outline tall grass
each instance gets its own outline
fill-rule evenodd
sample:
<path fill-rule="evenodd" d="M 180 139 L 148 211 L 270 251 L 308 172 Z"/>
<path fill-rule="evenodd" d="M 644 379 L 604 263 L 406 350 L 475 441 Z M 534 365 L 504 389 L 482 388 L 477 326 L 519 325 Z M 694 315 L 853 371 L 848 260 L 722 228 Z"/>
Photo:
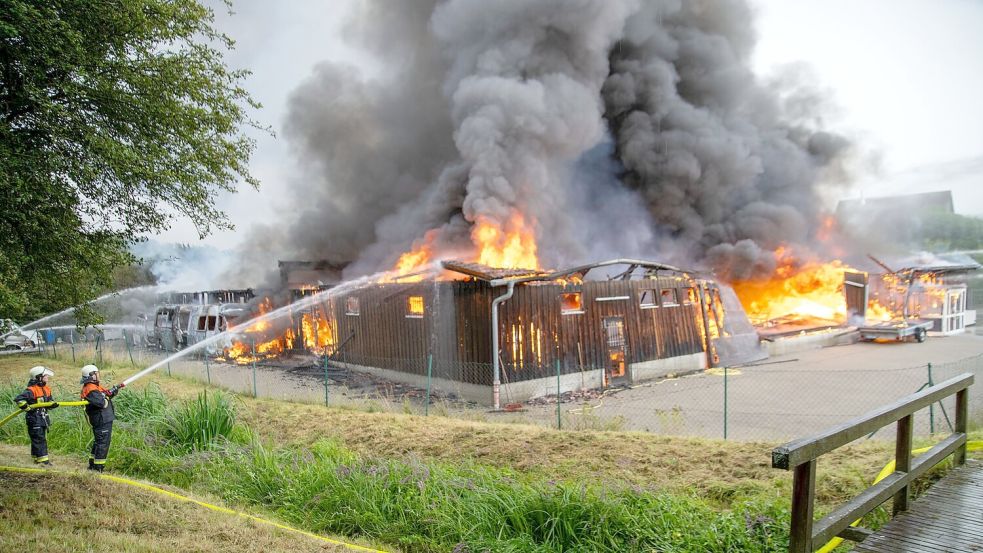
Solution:
<path fill-rule="evenodd" d="M 596 551 L 780 551 L 787 545 L 787 512 L 783 504 L 742 503 L 730 512 L 720 513 L 694 497 L 654 493 L 636 489 L 606 490 L 582 483 L 530 480 L 505 469 L 360 458 L 334 441 L 320 441 L 306 451 L 269 450 L 258 443 L 212 463 L 212 481 L 221 478 L 221 490 L 229 500 L 259 503 L 288 519 L 316 531 L 367 536 L 400 546 L 407 551 L 513 551 L 517 552 Z"/>
<path fill-rule="evenodd" d="M 177 408 L 168 411 L 160 425 L 158 435 L 172 445 L 188 451 L 202 451 L 213 448 L 220 443 L 229 439 L 235 426 L 235 410 L 232 398 L 220 392 L 213 392 L 211 395 L 206 391 L 199 394 L 196 400 L 187 402 Z"/>
<path fill-rule="evenodd" d="M 159 421 L 165 412 L 167 405 L 167 400 L 159 386 L 154 382 L 140 390 L 125 389 L 113 399 L 117 418 L 122 421 L 133 422 L 144 422 Z"/>
<path fill-rule="evenodd" d="M 787 543 L 787 501 L 733 502 L 729 511 L 718 511 L 698 498 L 629 488 L 612 489 L 581 482 L 555 482 L 497 467 L 430 462 L 414 459 L 381 459 L 357 455 L 335 440 L 321 440 L 303 449 L 264 445 L 236 420 L 234 397 L 216 392 L 202 393 L 196 399 L 170 405 L 159 388 L 122 394 L 117 401 L 119 420 L 110 455 L 110 469 L 164 483 L 216 493 L 234 504 L 260 506 L 308 530 L 366 537 L 395 545 L 407 552 L 571 552 L 714 551 L 769 552 L 783 550 Z M 81 409 L 55 410 L 49 442 L 54 453 L 85 453 L 92 435 Z M 27 443 L 22 426 L 17 434 L 3 438 Z M 9 390 L 0 387 L 0 398 Z"/>

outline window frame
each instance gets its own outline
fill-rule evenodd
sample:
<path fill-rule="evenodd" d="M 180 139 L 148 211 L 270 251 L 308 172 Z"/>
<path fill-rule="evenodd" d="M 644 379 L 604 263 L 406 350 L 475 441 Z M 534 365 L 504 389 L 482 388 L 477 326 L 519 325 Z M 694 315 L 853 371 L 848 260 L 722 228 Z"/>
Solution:
<path fill-rule="evenodd" d="M 406 311 L 405 318 L 416 319 L 421 319 L 425 317 L 426 308 L 424 298 L 422 295 L 408 295 L 406 303 Z M 419 300 L 419 312 L 415 312 L 413 306 L 415 298 Z"/>
<path fill-rule="evenodd" d="M 562 292 L 558 295 L 560 304 L 561 316 L 570 315 L 578 315 L 584 313 L 583 291 L 575 291 L 573 292 Z M 576 308 L 567 308 L 568 303 L 567 300 L 568 297 L 577 297 Z"/>

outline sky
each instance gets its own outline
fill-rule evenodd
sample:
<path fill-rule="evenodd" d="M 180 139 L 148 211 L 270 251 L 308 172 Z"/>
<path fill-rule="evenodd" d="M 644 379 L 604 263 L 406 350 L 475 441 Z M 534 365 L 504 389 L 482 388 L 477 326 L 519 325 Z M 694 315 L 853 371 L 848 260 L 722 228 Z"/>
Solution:
<path fill-rule="evenodd" d="M 845 197 L 867 197 L 952 189 L 957 213 L 983 215 L 983 55 L 983 0 L 750 0 L 757 13 L 758 43 L 754 58 L 754 71 L 765 78 L 792 67 L 807 74 L 829 104 L 830 128 L 850 137 L 863 155 L 863 175 Z M 216 26 L 237 41 L 237 49 L 227 57 L 230 66 L 253 71 L 244 85 L 264 107 L 252 116 L 275 134 L 251 131 L 258 144 L 250 168 L 262 184 L 259 192 L 242 185 L 238 194 L 224 194 L 217 204 L 228 214 L 236 230 L 213 233 L 200 242 L 197 231 L 185 220 L 176 220 L 173 227 L 155 238 L 161 241 L 235 248 L 252 225 L 280 216 L 277 208 L 301 174 L 281 133 L 289 94 L 307 77 L 318 62 L 328 60 L 365 64 L 366 60 L 343 43 L 343 23 L 349 10 L 356 8 L 357 0 L 292 0 L 284 3 L 261 0 L 234 0 L 232 16 L 215 0 L 208 1 L 216 10 Z"/>

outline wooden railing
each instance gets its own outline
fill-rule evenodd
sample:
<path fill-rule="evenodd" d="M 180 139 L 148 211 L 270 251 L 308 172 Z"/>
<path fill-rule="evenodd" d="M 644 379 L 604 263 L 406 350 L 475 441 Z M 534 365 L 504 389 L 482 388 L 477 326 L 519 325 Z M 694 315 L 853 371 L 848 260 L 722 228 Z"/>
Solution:
<path fill-rule="evenodd" d="M 813 552 L 835 536 L 860 542 L 871 532 L 868 530 L 851 526 L 851 522 L 865 515 L 890 498 L 894 497 L 893 514 L 907 510 L 910 483 L 952 453 L 956 464 L 964 464 L 966 455 L 968 408 L 968 388 L 974 383 L 974 376 L 968 372 L 897 401 L 813 436 L 790 442 L 772 450 L 772 467 L 794 471 L 789 551 L 793 553 Z M 875 431 L 893 422 L 897 422 L 895 471 L 818 521 L 814 521 L 813 513 L 817 458 L 822 455 Z M 955 423 L 952 434 L 923 454 L 912 459 L 913 416 L 916 411 L 954 394 L 956 395 Z"/>

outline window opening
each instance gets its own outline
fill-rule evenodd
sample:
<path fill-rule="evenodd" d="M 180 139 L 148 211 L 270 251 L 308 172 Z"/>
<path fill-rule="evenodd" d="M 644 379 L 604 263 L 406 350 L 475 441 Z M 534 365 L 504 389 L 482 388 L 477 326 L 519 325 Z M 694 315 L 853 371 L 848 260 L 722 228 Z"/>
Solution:
<path fill-rule="evenodd" d="M 582 298 L 582 292 L 575 292 L 573 293 L 565 293 L 561 294 L 561 314 L 574 314 L 583 313 Z"/>
<path fill-rule="evenodd" d="M 407 299 L 407 317 L 412 318 L 421 318 L 424 313 L 424 301 L 422 296 L 409 296 Z"/>

